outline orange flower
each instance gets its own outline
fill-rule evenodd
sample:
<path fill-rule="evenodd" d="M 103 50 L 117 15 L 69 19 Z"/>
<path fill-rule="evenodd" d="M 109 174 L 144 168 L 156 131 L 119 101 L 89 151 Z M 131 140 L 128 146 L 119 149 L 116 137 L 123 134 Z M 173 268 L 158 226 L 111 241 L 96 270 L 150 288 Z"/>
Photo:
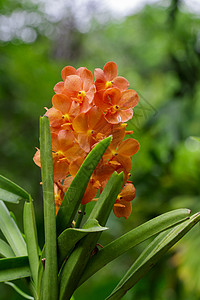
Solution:
<path fill-rule="evenodd" d="M 101 111 L 98 107 L 93 107 L 86 113 L 82 113 L 77 116 L 73 121 L 73 128 L 76 132 L 78 135 L 77 139 L 80 146 L 84 151 L 88 152 L 90 151 L 92 146 L 100 140 L 104 138 L 109 135 L 111 131 L 111 127 L 109 123 L 105 120 Z"/>
<path fill-rule="evenodd" d="M 111 143 L 98 164 L 91 177 L 83 197 L 81 203 L 85 204 L 93 200 L 96 195 L 98 189 L 102 192 L 111 175 L 115 171 L 119 172 L 124 171 L 124 187 L 119 195 L 113 208 L 114 212 L 117 217 L 123 217 L 128 218 L 131 212 L 131 202 L 135 196 L 135 189 L 133 185 L 128 182 L 132 165 L 132 156 L 139 150 L 140 144 L 135 140 L 130 138 L 123 141 L 126 134 L 131 134 L 133 131 L 126 131 L 126 126 L 125 122 L 131 119 L 133 115 L 133 108 L 138 104 L 138 95 L 134 90 L 128 89 L 129 83 L 124 77 L 117 76 L 118 72 L 117 65 L 113 62 L 107 62 L 103 69 L 95 68 L 95 84 L 91 71 L 84 67 L 77 69 L 71 66 L 66 66 L 61 72 L 63 81 L 56 84 L 54 88 L 56 94 L 52 98 L 52 107 L 48 109 L 45 115 L 49 117 L 51 129 L 53 166 L 55 187 L 54 185 L 56 214 L 61 204 L 64 195 L 88 153 L 99 141 L 111 135 L 113 138 Z M 33 159 L 36 164 L 40 167 L 40 151 L 38 148 Z"/>
<path fill-rule="evenodd" d="M 63 158 L 65 157 L 64 156 L 60 157 L 57 154 L 53 153 L 53 168 L 54 178 L 54 182 L 59 182 L 57 181 L 61 180 L 67 176 L 69 168 L 69 162 Z M 41 167 L 40 158 L 40 151 L 38 148 L 33 158 L 33 160 L 37 166 Z"/>
<path fill-rule="evenodd" d="M 130 201 L 131 201 L 135 198 L 136 194 L 136 190 L 133 184 L 129 183 L 125 185 L 121 192 L 118 196 L 113 208 L 114 214 L 119 218 L 124 216 L 126 220 L 130 215 L 132 210 L 132 207 Z"/>
<path fill-rule="evenodd" d="M 113 61 L 106 63 L 103 69 L 103 70 L 99 68 L 95 69 L 94 73 L 96 81 L 95 82 L 96 87 L 97 91 L 102 90 L 109 88 L 116 87 L 120 89 L 122 91 L 127 90 L 129 85 L 128 81 L 123 77 L 119 76 L 117 76 L 118 72 L 118 70 L 117 66 Z"/>
<path fill-rule="evenodd" d="M 78 157 L 80 156 L 85 157 L 85 153 L 75 141 L 75 139 L 73 133 L 65 130 L 61 130 L 57 133 L 53 132 L 51 135 L 52 143 L 52 149 L 53 153 L 52 154 L 53 160 L 54 182 L 57 182 L 65 178 L 69 172 L 69 167 L 70 163 Z M 40 151 L 38 148 L 37 151 L 33 159 L 36 164 L 41 167 L 40 162 Z"/>
<path fill-rule="evenodd" d="M 94 97 L 94 101 L 95 105 L 101 109 L 105 114 L 104 115 L 105 119 L 110 123 L 115 124 L 122 122 L 125 122 L 131 119 L 133 115 L 133 111 L 132 108 L 136 106 L 138 103 L 138 97 L 137 93 L 133 90 L 129 90 L 121 92 L 119 89 L 115 88 L 110 88 L 105 91 L 96 92 Z"/>
<path fill-rule="evenodd" d="M 75 74 L 67 75 L 73 70 L 70 68 L 70 72 L 68 72 L 68 68 L 66 71 L 67 66 L 62 72 L 63 73 L 62 75 L 64 79 L 64 82 L 60 82 L 56 85 L 54 89 L 56 93 L 63 94 L 67 95 L 68 96 L 74 101 L 79 104 L 80 108 L 80 112 L 86 112 L 91 108 L 95 90 L 95 86 L 93 82 L 93 77 L 92 72 L 85 68 L 79 68 L 76 72 Z"/>
<path fill-rule="evenodd" d="M 104 161 L 105 161 L 109 160 L 109 164 L 111 164 L 115 166 L 122 167 L 127 175 L 131 172 L 130 171 L 132 166 L 132 156 L 139 150 L 140 146 L 140 145 L 137 140 L 130 138 L 123 141 L 119 144 L 117 148 L 115 148 L 115 144 L 111 144 L 106 151 L 103 157 Z"/>
<path fill-rule="evenodd" d="M 72 121 L 77 114 L 78 116 L 79 110 L 79 105 L 70 99 L 70 97 L 62 94 L 55 94 L 52 99 L 53 107 L 47 110 L 46 114 L 49 118 L 50 123 L 51 127 L 56 128 L 60 130 L 71 130 L 72 128 Z"/>
<path fill-rule="evenodd" d="M 58 134 L 54 133 L 53 132 L 51 136 L 52 140 L 52 143 L 53 157 L 56 156 L 62 161 L 68 161 L 69 163 L 76 159 L 76 158 L 80 156 L 85 157 L 85 153 L 76 142 L 74 137 L 73 133 L 65 130 L 60 130 Z"/>
<path fill-rule="evenodd" d="M 60 94 L 60 93 L 64 92 L 64 82 L 67 76 L 72 75 L 78 75 L 79 73 L 79 69 L 77 71 L 74 67 L 70 66 L 67 66 L 63 68 L 61 72 L 61 76 L 63 80 L 64 81 L 59 82 L 55 85 L 54 90 L 56 94 Z M 81 69 L 82 69 L 84 68 L 79 68 Z"/>

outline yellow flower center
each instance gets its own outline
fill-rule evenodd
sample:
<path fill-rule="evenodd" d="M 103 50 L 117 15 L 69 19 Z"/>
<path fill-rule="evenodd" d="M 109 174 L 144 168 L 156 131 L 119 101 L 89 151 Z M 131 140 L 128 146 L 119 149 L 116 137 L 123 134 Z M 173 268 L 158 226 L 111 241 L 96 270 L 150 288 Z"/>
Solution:
<path fill-rule="evenodd" d="M 59 151 L 56 152 L 56 154 L 59 158 L 59 159 L 64 157 L 64 153 L 63 152 L 59 150 Z"/>
<path fill-rule="evenodd" d="M 70 119 L 69 114 L 66 114 L 62 116 L 62 119 L 64 119 L 64 121 L 70 121 Z"/>
<path fill-rule="evenodd" d="M 88 136 L 90 136 L 94 134 L 94 130 L 88 130 L 87 133 Z"/>
<path fill-rule="evenodd" d="M 78 100 L 81 104 L 83 101 L 86 96 L 86 92 L 84 91 L 79 91 L 77 97 Z"/>
<path fill-rule="evenodd" d="M 111 152 L 113 156 L 117 156 L 119 154 L 115 151 L 117 150 L 111 150 Z"/>
<path fill-rule="evenodd" d="M 119 109 L 119 106 L 118 105 L 114 105 L 110 107 L 109 110 L 111 114 L 115 114 Z"/>
<path fill-rule="evenodd" d="M 120 126 L 123 128 L 127 126 L 127 123 L 120 123 Z"/>
<path fill-rule="evenodd" d="M 117 198 L 117 200 L 122 200 L 124 198 L 119 194 Z"/>
<path fill-rule="evenodd" d="M 107 81 L 105 85 L 106 90 L 108 88 L 112 88 L 113 84 L 113 82 L 111 81 Z"/>

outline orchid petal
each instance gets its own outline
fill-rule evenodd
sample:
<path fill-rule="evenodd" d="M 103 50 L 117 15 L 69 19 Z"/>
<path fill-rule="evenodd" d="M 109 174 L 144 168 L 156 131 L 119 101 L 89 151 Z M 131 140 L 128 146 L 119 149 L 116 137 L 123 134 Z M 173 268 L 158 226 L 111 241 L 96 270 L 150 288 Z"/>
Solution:
<path fill-rule="evenodd" d="M 120 154 L 128 156 L 131 156 L 135 154 L 139 150 L 140 146 L 139 142 L 137 140 L 130 138 L 125 140 L 120 144 L 120 145 L 117 151 L 119 155 Z"/>
<path fill-rule="evenodd" d="M 135 198 L 136 194 L 136 190 L 133 184 L 131 183 L 127 183 L 122 190 L 119 195 L 121 198 L 122 196 L 123 201 L 127 201 L 129 202 L 133 200 Z"/>
<path fill-rule="evenodd" d="M 61 75 L 64 82 L 66 78 L 66 77 L 70 75 L 75 75 L 76 73 L 76 69 L 74 67 L 70 66 L 67 66 L 63 68 L 61 72 Z"/>
<path fill-rule="evenodd" d="M 61 94 L 58 94 L 54 95 L 52 99 L 52 103 L 55 109 L 59 110 L 64 114 L 68 113 L 70 109 L 72 101 L 71 102 L 70 98 L 65 95 Z"/>
<path fill-rule="evenodd" d="M 99 68 L 96 68 L 94 71 L 95 80 L 100 80 L 104 82 L 105 85 L 106 80 L 103 70 Z"/>
<path fill-rule="evenodd" d="M 122 201 L 119 203 L 124 206 L 122 207 L 120 207 L 116 205 L 114 205 L 113 210 L 116 217 L 121 218 L 119 217 L 124 217 L 126 219 L 130 216 L 132 209 L 131 203 L 130 202 Z"/>
<path fill-rule="evenodd" d="M 79 114 L 75 119 L 74 118 L 72 125 L 73 123 L 73 129 L 78 133 L 86 133 L 88 130 L 88 115 L 84 113 Z"/>
<path fill-rule="evenodd" d="M 83 86 L 82 81 L 80 77 L 76 75 L 70 75 L 66 77 L 64 84 L 65 89 L 71 92 L 77 92 L 82 90 L 83 88 Z"/>
<path fill-rule="evenodd" d="M 61 126 L 63 122 L 62 117 L 62 113 L 58 110 L 53 107 L 49 109 L 48 109 L 46 113 L 45 114 L 49 119 L 50 125 L 53 127 L 59 127 Z"/>
<path fill-rule="evenodd" d="M 91 86 L 93 85 L 93 77 L 92 72 L 85 68 L 82 72 L 81 71 L 80 77 L 83 83 L 83 89 L 84 91 L 88 91 Z"/>
<path fill-rule="evenodd" d="M 103 69 L 103 70 L 105 74 L 105 78 L 106 76 L 107 81 L 111 81 L 112 80 L 116 77 L 118 73 L 118 69 L 117 65 L 113 62 L 112 61 L 107 63 L 106 63 Z"/>
<path fill-rule="evenodd" d="M 63 92 L 64 88 L 64 82 L 59 82 L 54 86 L 54 90 L 56 94 L 61 94 Z"/>
<path fill-rule="evenodd" d="M 126 122 L 131 119 L 132 119 L 133 115 L 133 109 L 131 108 L 129 109 L 123 110 L 119 110 L 118 113 L 119 114 L 121 118 L 121 122 Z"/>
<path fill-rule="evenodd" d="M 121 93 L 121 97 L 118 103 L 122 110 L 122 108 L 123 106 L 123 109 L 132 108 L 136 106 L 138 104 L 139 100 L 138 93 L 137 95 L 136 91 L 129 89 L 131 90 L 124 91 Z"/>
<path fill-rule="evenodd" d="M 122 91 L 127 90 L 129 86 L 129 84 L 128 80 L 123 77 L 119 76 L 115 77 L 113 80 L 113 84 Z"/>

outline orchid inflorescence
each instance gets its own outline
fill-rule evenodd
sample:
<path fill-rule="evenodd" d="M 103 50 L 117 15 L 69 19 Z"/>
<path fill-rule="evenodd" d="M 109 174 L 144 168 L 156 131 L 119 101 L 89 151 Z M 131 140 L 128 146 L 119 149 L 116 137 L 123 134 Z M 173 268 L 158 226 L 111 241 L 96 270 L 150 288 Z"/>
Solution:
<path fill-rule="evenodd" d="M 101 193 L 113 172 L 117 170 L 117 173 L 124 172 L 124 180 L 123 187 L 114 205 L 113 210 L 116 216 L 128 218 L 132 210 L 131 201 L 135 198 L 136 192 L 135 187 L 129 179 L 132 166 L 132 157 L 139 149 L 139 144 L 137 140 L 130 138 L 123 140 L 126 135 L 134 133 L 131 131 L 126 131 L 126 122 L 133 117 L 133 109 L 138 103 L 138 95 L 134 90 L 128 89 L 129 85 L 128 81 L 123 77 L 117 76 L 118 72 L 117 65 L 113 62 L 107 62 L 103 69 L 98 68 L 94 70 L 95 82 L 91 71 L 84 67 L 76 69 L 71 66 L 65 66 L 61 72 L 63 81 L 57 83 L 54 88 L 55 94 L 52 99 L 53 106 L 44 113 L 49 119 L 51 131 L 52 149 L 54 180 L 55 206 L 57 212 L 62 202 L 64 195 L 87 155 L 96 144 L 112 134 L 112 141 L 92 175 L 82 200 L 81 205 L 96 200 L 97 191 L 99 188 Z M 34 162 L 40 167 L 40 151 L 38 148 L 34 157 Z"/>

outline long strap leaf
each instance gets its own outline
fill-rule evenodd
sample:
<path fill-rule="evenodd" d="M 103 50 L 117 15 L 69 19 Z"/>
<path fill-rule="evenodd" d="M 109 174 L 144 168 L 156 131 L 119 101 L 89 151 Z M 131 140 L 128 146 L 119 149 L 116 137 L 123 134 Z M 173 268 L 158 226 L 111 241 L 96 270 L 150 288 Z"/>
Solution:
<path fill-rule="evenodd" d="M 29 300 L 33 300 L 35 299 L 31 296 L 22 291 L 18 286 L 11 282 L 6 282 L 4 283 L 10 286 L 19 294 L 24 298 Z"/>
<path fill-rule="evenodd" d="M 60 300 L 69 300 L 77 286 L 82 274 L 89 259 L 92 251 L 96 245 L 101 233 L 89 233 L 85 238 L 81 239 L 77 246 L 72 253 L 68 259 L 64 267 L 61 275 L 60 290 Z M 114 172 L 108 182 L 94 208 L 89 217 L 89 219 L 92 218 L 97 219 L 102 226 L 105 226 L 107 220 L 118 195 L 121 189 L 122 184 L 124 178 L 123 173 L 118 174 Z"/>
<path fill-rule="evenodd" d="M 44 216 L 45 238 L 45 255 L 46 255 L 44 276 L 43 285 L 43 299 L 48 300 L 56 300 L 58 296 L 57 277 L 57 251 L 56 228 L 55 206 L 54 197 L 54 181 L 53 172 L 52 151 L 50 127 L 48 118 L 45 116 L 40 118 L 40 157 L 41 161 L 42 183 L 43 190 L 44 210 Z"/>
<path fill-rule="evenodd" d="M 14 257 L 15 255 L 13 251 L 9 245 L 4 241 L 1 239 L 0 240 L 0 255 L 4 257 Z"/>
<path fill-rule="evenodd" d="M 37 281 L 39 262 L 38 246 L 37 235 L 36 225 L 34 209 L 32 200 L 30 197 L 30 202 L 25 202 L 24 207 L 24 212 L 23 216 L 24 224 L 24 228 L 25 236 L 27 247 L 29 262 L 32 276 L 36 289 L 37 287 Z"/>
<path fill-rule="evenodd" d="M 31 275 L 30 272 L 28 257 L 26 256 L 22 257 L 21 255 L 21 257 L 7 258 L 0 259 L 0 282 L 10 281 L 13 280 L 21 278 L 28 277 Z"/>
<path fill-rule="evenodd" d="M 62 264 L 71 251 L 75 246 L 79 240 L 86 236 L 88 234 L 95 232 L 99 232 L 104 231 L 108 229 L 107 227 L 103 227 L 99 225 L 98 221 L 94 219 L 90 219 L 84 224 L 83 228 L 69 228 L 63 231 L 59 237 L 58 238 L 58 263 L 60 267 Z"/>
<path fill-rule="evenodd" d="M 178 241 L 197 223 L 200 221 L 200 213 L 196 213 L 198 214 L 193 215 L 190 219 L 172 229 L 162 233 L 147 247 L 136 261 L 128 271 L 111 294 L 107 299 L 117 300 L 122 298 L 124 294 L 138 282 L 155 264 L 160 258 L 162 256 Z"/>
<path fill-rule="evenodd" d="M 19 186 L 14 183 L 8 179 L 0 175 L 0 200 L 16 203 L 17 203 L 22 199 L 29 200 L 30 195 L 23 189 Z"/>
<path fill-rule="evenodd" d="M 61 205 L 57 214 L 57 236 L 64 230 L 70 226 L 80 204 L 84 194 L 90 178 L 93 172 L 110 143 L 113 138 L 110 136 L 101 141 L 93 148 L 84 161 L 67 191 Z"/>
<path fill-rule="evenodd" d="M 186 209 L 178 209 L 173 211 L 163 214 L 143 224 L 123 235 L 107 245 L 102 249 L 94 256 L 90 260 L 84 273 L 79 283 L 80 286 L 82 283 L 107 264 L 115 259 L 130 249 L 134 247 L 145 240 L 156 234 L 189 218 L 190 210 Z"/>
<path fill-rule="evenodd" d="M 27 251 L 25 242 L 22 236 L 20 231 L 15 222 L 11 216 L 6 206 L 3 201 L 0 200 L 0 228 L 2 232 L 7 240 L 16 256 L 25 256 L 27 255 Z"/>

